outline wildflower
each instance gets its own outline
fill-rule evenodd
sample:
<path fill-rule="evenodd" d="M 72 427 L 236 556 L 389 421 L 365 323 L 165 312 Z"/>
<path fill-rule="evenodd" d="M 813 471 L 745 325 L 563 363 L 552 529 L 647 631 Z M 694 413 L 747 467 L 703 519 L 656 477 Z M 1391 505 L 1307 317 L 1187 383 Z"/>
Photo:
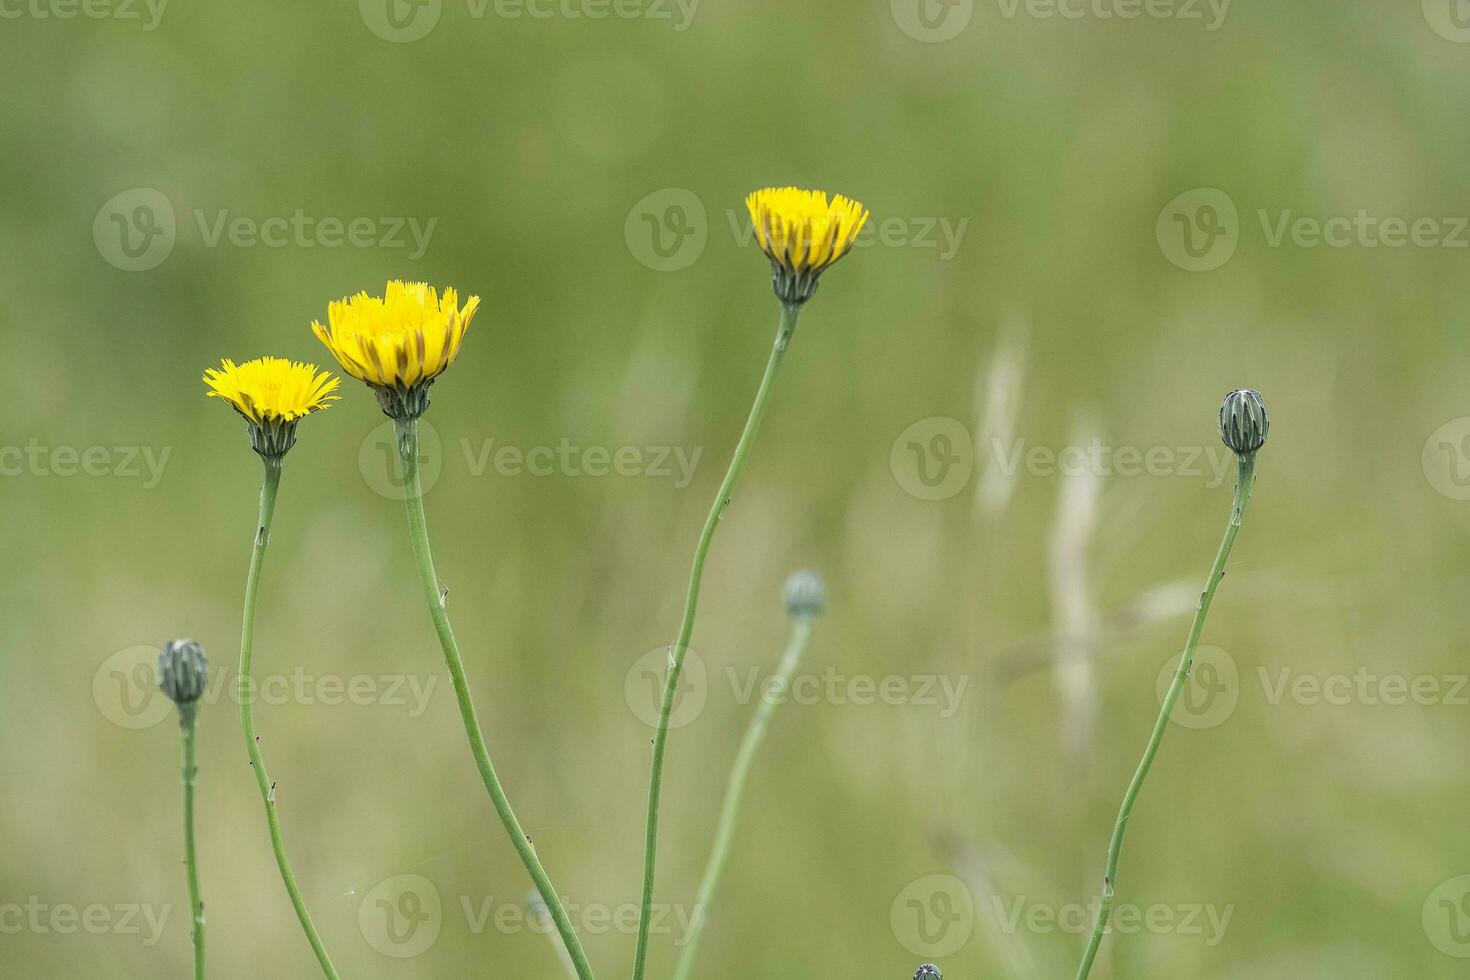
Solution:
<path fill-rule="evenodd" d="M 1241 456 L 1252 455 L 1263 446 L 1269 432 L 1269 420 L 1266 408 L 1259 392 L 1252 389 L 1241 389 L 1230 392 L 1225 398 L 1220 409 L 1219 427 L 1222 439 L 1227 446 Z"/>
<path fill-rule="evenodd" d="M 269 462 L 279 462 L 295 443 L 297 424 L 302 417 L 328 407 L 340 397 L 333 393 L 340 383 L 339 379 L 313 365 L 275 357 L 263 357 L 239 364 L 224 358 L 219 369 L 206 369 L 203 379 L 210 389 L 208 396 L 224 399 L 246 420 L 253 449 Z"/>
<path fill-rule="evenodd" d="M 384 413 L 392 419 L 397 437 L 398 458 L 412 548 L 430 615 L 448 668 L 455 681 L 458 704 L 477 769 L 510 841 L 533 880 L 564 945 L 578 980 L 594 980 L 584 950 L 529 838 L 511 808 L 490 758 L 465 677 L 463 659 L 452 630 L 430 548 L 419 463 L 418 419 L 429 406 L 428 387 L 456 360 L 465 334 L 479 304 L 479 296 L 470 296 L 461 308 L 456 290 L 447 287 L 441 295 L 427 284 L 396 281 L 388 282 L 382 299 L 363 293 L 328 305 L 328 326 L 314 321 L 311 328 L 348 374 L 366 383 L 374 392 Z"/>
<path fill-rule="evenodd" d="M 745 200 L 754 224 L 756 240 L 771 262 L 773 288 L 780 302 L 780 314 L 774 344 L 741 435 L 698 540 L 678 632 L 670 653 L 653 746 L 645 834 L 644 880 L 632 980 L 643 980 L 646 968 L 656 866 L 661 781 L 671 713 L 695 620 L 703 569 L 713 537 L 729 505 L 737 481 L 771 401 L 774 384 L 805 302 L 813 296 L 820 274 L 849 251 L 870 214 L 861 204 L 839 195 L 829 199 L 825 192 L 787 187 L 755 191 Z M 812 595 L 803 596 L 802 612 L 793 611 L 796 628 L 810 628 L 815 609 L 810 606 Z"/>
<path fill-rule="evenodd" d="M 195 980 L 205 980 L 205 921 L 195 840 L 194 810 L 197 777 L 196 750 L 197 727 L 196 718 L 198 702 L 206 689 L 208 680 L 207 663 L 203 650 L 193 640 L 179 639 L 166 643 L 159 658 L 158 673 L 161 690 L 178 706 L 182 746 L 181 780 L 183 789 L 185 863 L 190 902 Z"/>
<path fill-rule="evenodd" d="M 226 358 L 219 369 L 206 370 L 203 379 L 210 389 L 208 395 L 226 400 L 247 421 L 252 447 L 263 460 L 263 476 L 257 521 L 252 525 L 253 545 L 245 592 L 237 689 L 245 744 L 267 818 L 267 826 L 283 883 L 305 934 L 316 955 L 326 980 L 338 980 L 338 975 L 311 920 L 285 854 L 277 817 L 274 784 L 269 780 L 254 727 L 251 670 L 256 602 L 263 558 L 268 543 L 285 456 L 295 443 L 297 423 L 305 416 L 325 408 L 338 399 L 339 379 L 311 364 L 267 356 L 237 365 Z M 163 680 L 181 695 L 191 693 L 200 675 L 189 676 L 193 657 L 187 647 L 171 645 L 174 651 L 165 650 L 165 661 L 174 657 L 180 670 L 166 672 Z M 196 903 L 196 952 L 202 969 L 203 908 Z M 182 716 L 186 703 L 178 699 Z M 202 652 L 198 662 L 202 672 Z"/>
<path fill-rule="evenodd" d="M 470 296 L 461 308 L 454 288 L 446 288 L 442 295 L 426 284 L 389 281 L 381 298 L 362 293 L 328 304 L 327 326 L 313 320 L 312 330 L 336 358 L 343 371 L 371 386 L 385 414 L 396 420 L 416 419 L 428 408 L 428 387 L 456 360 L 465 334 L 479 305 L 479 296 Z"/>
<path fill-rule="evenodd" d="M 695 910 L 680 958 L 672 975 L 673 980 L 692 980 L 703 930 L 731 849 L 744 792 L 753 762 L 765 736 L 772 713 L 789 692 L 794 674 L 813 632 L 815 616 L 823 610 L 825 597 L 822 581 L 814 572 L 796 571 L 788 578 L 783 589 L 784 600 L 792 619 L 790 638 L 776 670 L 766 685 L 748 725 L 729 775 L 710 854 L 693 906 Z"/>
<path fill-rule="evenodd" d="M 180 639 L 167 642 L 159 658 L 158 673 L 160 687 L 164 694 L 179 706 L 181 713 L 191 709 L 203 694 L 207 686 L 207 660 L 200 646 L 191 639 Z"/>
<path fill-rule="evenodd" d="M 825 605 L 825 587 L 823 581 L 816 573 L 808 571 L 798 571 L 791 574 L 785 584 L 783 591 L 783 599 L 789 614 L 795 618 L 810 618 L 824 611 Z"/>
<path fill-rule="evenodd" d="M 760 190 L 749 195 L 746 200 L 758 245 L 771 261 L 773 290 L 784 303 L 799 305 L 809 300 L 815 291 L 820 274 L 850 251 L 869 216 L 868 210 L 859 203 L 838 194 L 829 199 L 825 192 L 786 187 Z"/>
<path fill-rule="evenodd" d="M 1124 837 L 1141 789 L 1156 757 L 1176 705 L 1189 678 L 1199 640 L 1237 536 L 1243 524 L 1243 515 L 1255 485 L 1255 454 L 1264 444 L 1269 426 L 1263 401 L 1257 391 L 1245 389 L 1228 393 L 1221 408 L 1219 422 L 1222 439 L 1238 456 L 1239 475 L 1234 491 L 1230 518 L 1196 608 L 1183 651 L 1140 764 L 1126 790 L 1108 847 L 1101 902 L 1095 915 L 1092 933 L 1076 975 L 1076 980 L 1087 980 L 1109 926 Z"/>

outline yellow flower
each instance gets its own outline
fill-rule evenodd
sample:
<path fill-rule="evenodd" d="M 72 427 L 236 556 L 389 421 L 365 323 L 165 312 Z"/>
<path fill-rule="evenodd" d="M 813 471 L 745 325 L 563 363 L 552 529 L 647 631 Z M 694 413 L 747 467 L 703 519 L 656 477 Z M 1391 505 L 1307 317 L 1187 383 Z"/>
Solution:
<path fill-rule="evenodd" d="M 428 284 L 388 281 L 383 298 L 361 293 L 329 304 L 327 326 L 313 320 L 312 330 L 328 348 L 346 373 L 373 387 L 390 416 L 390 404 L 414 418 L 427 406 L 426 387 L 457 358 L 463 338 L 479 304 L 479 296 L 470 296 L 460 309 L 456 290 L 446 287 L 442 296 Z"/>
<path fill-rule="evenodd" d="M 207 395 L 224 399 L 249 421 L 260 424 L 272 418 L 287 421 L 297 420 L 315 411 L 325 408 L 340 397 L 331 393 L 340 385 L 340 379 L 317 369 L 315 365 L 273 357 L 264 357 L 238 364 L 224 358 L 220 369 L 206 369 L 203 379 L 211 389 Z"/>
<path fill-rule="evenodd" d="M 840 195 L 829 198 L 825 192 L 786 187 L 760 190 L 749 195 L 746 200 L 757 242 L 772 264 L 774 285 L 778 296 L 787 302 L 804 303 L 816 289 L 817 276 L 849 252 L 870 215 L 860 203 Z"/>
<path fill-rule="evenodd" d="M 278 460 L 294 445 L 296 424 L 302 417 L 330 406 L 339 396 L 333 393 L 340 383 L 339 379 L 311 364 L 274 357 L 263 357 L 239 364 L 224 358 L 219 369 L 206 369 L 202 379 L 210 389 L 208 396 L 224 399 L 247 421 L 253 448 L 265 458 Z"/>

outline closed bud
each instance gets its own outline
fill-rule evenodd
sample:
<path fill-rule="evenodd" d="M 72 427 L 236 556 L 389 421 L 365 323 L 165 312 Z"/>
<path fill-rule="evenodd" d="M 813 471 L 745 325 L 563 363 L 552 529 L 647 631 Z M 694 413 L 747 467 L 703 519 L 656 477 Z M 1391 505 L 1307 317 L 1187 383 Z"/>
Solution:
<path fill-rule="evenodd" d="M 1242 389 L 1230 392 L 1221 404 L 1219 424 L 1222 440 L 1232 450 L 1240 456 L 1251 456 L 1260 449 L 1266 440 L 1269 429 L 1269 420 L 1266 408 L 1259 392 L 1252 389 Z"/>
<path fill-rule="evenodd" d="M 931 964 L 925 964 L 918 969 L 914 976 L 914 980 L 942 980 L 941 973 L 935 965 Z"/>
<path fill-rule="evenodd" d="M 191 706 L 201 698 L 207 687 L 208 682 L 206 657 L 201 647 L 191 639 L 179 639 L 168 642 L 164 647 L 159 659 L 158 673 L 160 686 L 163 692 L 182 709 L 186 706 Z"/>
<path fill-rule="evenodd" d="M 783 591 L 783 599 L 789 615 L 799 618 L 810 618 L 824 611 L 826 595 L 823 581 L 816 573 L 808 571 L 798 571 L 791 574 L 785 584 Z"/>

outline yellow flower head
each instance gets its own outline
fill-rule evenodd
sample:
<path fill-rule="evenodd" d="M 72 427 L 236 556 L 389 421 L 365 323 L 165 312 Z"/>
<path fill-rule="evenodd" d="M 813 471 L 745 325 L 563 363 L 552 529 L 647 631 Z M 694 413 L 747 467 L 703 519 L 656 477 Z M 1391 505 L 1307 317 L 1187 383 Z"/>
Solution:
<path fill-rule="evenodd" d="M 330 406 L 339 396 L 333 393 L 340 383 L 339 379 L 311 364 L 274 357 L 263 357 L 239 364 L 224 358 L 219 369 L 206 369 L 202 379 L 210 389 L 208 396 L 224 399 L 247 421 L 253 448 L 267 459 L 279 460 L 294 444 L 296 423 L 307 415 Z"/>
<path fill-rule="evenodd" d="M 749 195 L 746 200 L 757 242 L 772 264 L 773 282 L 777 295 L 786 303 L 803 303 L 815 292 L 818 275 L 850 251 L 869 216 L 868 210 L 859 203 L 841 195 L 829 199 L 825 192 L 786 187 L 760 190 Z"/>
<path fill-rule="evenodd" d="M 382 298 L 362 293 L 329 304 L 327 326 L 313 320 L 312 330 L 328 348 L 346 373 L 374 387 L 385 412 L 394 417 L 417 417 L 427 406 L 427 386 L 457 358 L 463 338 L 479 304 L 479 296 L 470 296 L 461 309 L 455 289 L 446 287 L 442 296 L 427 284 L 389 280 Z"/>

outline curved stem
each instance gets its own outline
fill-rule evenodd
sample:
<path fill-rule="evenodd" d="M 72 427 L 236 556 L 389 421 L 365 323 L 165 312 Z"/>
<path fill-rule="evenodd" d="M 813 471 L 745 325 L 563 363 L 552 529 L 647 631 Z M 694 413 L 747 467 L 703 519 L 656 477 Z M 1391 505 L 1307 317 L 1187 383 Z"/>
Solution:
<path fill-rule="evenodd" d="M 689 935 L 672 980 L 687 980 L 691 975 L 707 914 L 728 855 L 745 785 L 753 759 L 763 739 L 767 725 L 779 698 L 789 690 L 791 679 L 811 635 L 812 620 L 808 615 L 795 619 L 789 641 L 769 690 L 761 693 L 730 774 L 712 849 L 697 896 Z"/>
<path fill-rule="evenodd" d="M 1242 524 L 1244 511 L 1254 486 L 1254 456 L 1240 457 L 1239 473 L 1230 518 L 1193 619 L 1181 660 L 1140 763 L 1126 791 L 1110 842 L 1101 900 L 1092 933 L 1075 980 L 1087 978 L 1097 955 L 1109 922 L 1123 840 L 1134 805 L 1159 749 L 1176 703 L 1188 678 L 1204 624 L 1237 534 Z"/>
<path fill-rule="evenodd" d="M 252 708 L 251 671 L 254 620 L 260 571 L 269 536 L 281 474 L 281 461 L 266 459 L 265 463 L 258 521 L 245 592 L 238 685 L 242 724 L 248 753 L 264 807 L 273 849 L 280 873 L 296 914 L 326 977 L 330 980 L 339 980 L 339 976 L 329 957 L 307 910 L 284 850 L 278 817 L 273 785 L 269 779 L 255 733 Z"/>
<path fill-rule="evenodd" d="M 196 854 L 194 808 L 197 768 L 195 759 L 197 725 L 196 702 L 180 706 L 180 715 L 182 750 L 182 778 L 184 798 L 185 859 L 193 927 L 194 967 L 195 980 L 202 980 L 205 976 L 205 921 Z"/>
<path fill-rule="evenodd" d="M 678 688 L 678 682 L 693 629 L 704 565 L 714 533 L 730 501 L 734 486 L 767 410 L 773 385 L 800 312 L 800 306 L 783 303 L 777 336 L 744 429 L 697 543 L 679 632 L 670 650 L 669 670 L 661 698 L 658 724 L 654 738 L 646 823 L 644 877 L 639 925 L 632 978 L 641 980 L 645 971 L 655 871 L 662 769 L 670 717 Z"/>
<path fill-rule="evenodd" d="M 403 482 L 407 495 L 405 500 L 412 547 L 420 575 L 425 597 L 452 681 L 469 744 L 483 782 L 504 827 L 554 921 L 580 980 L 595 980 L 586 955 L 564 907 L 530 840 L 514 813 L 490 759 L 472 699 L 459 650 L 447 616 L 444 597 L 434 567 L 430 549 L 419 464 L 417 420 L 395 420 Z"/>

